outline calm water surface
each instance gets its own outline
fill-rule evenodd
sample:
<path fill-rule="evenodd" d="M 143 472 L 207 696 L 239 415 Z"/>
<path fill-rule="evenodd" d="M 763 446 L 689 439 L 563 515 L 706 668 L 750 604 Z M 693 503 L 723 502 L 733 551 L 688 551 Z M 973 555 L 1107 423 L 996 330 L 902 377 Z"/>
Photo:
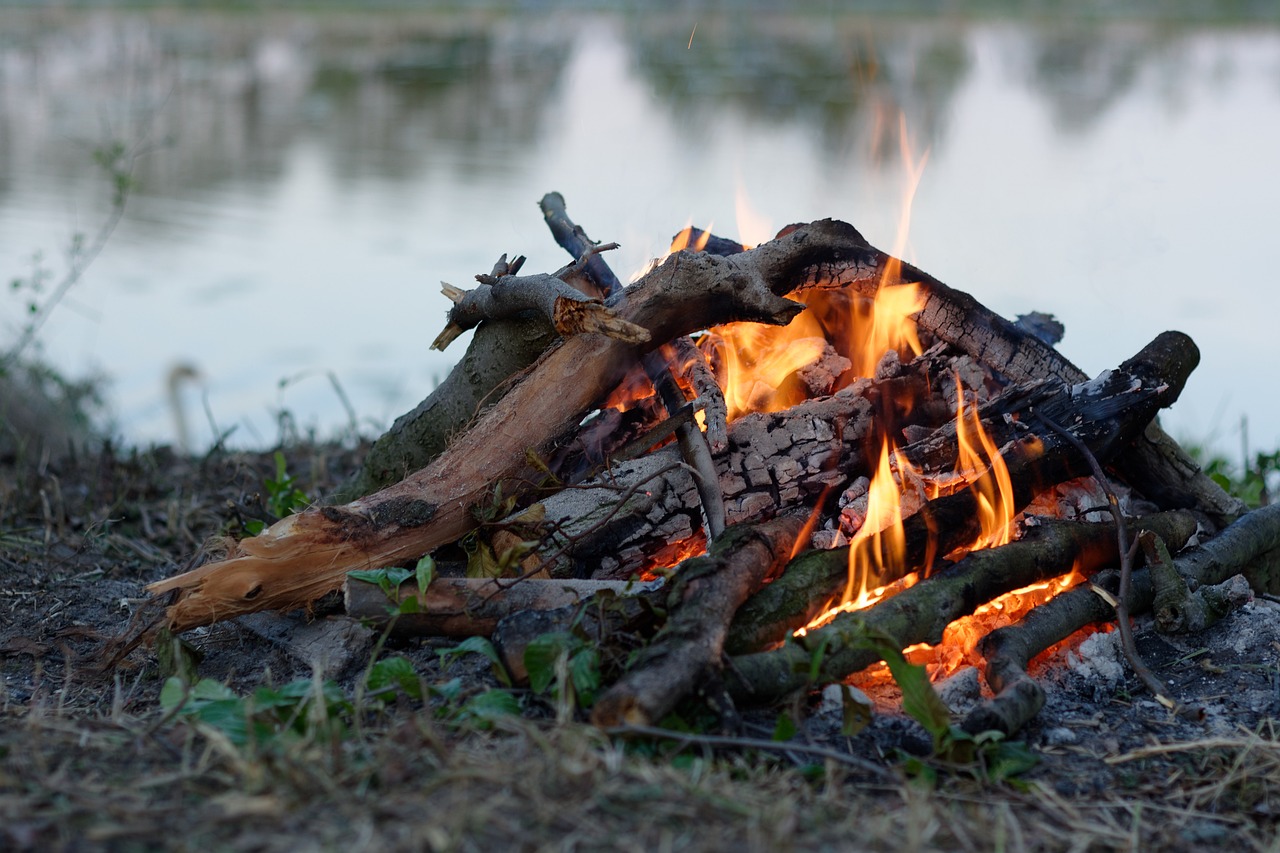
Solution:
<path fill-rule="evenodd" d="M 180 390 L 196 448 L 208 445 L 215 425 L 243 445 L 275 441 L 281 409 L 326 436 L 350 424 L 335 380 L 370 433 L 424 397 L 467 341 L 442 354 L 428 350 L 448 308 L 438 282 L 466 285 L 503 252 L 527 254 L 531 270 L 553 270 L 565 260 L 546 232 L 535 202 L 550 189 L 565 193 L 571 214 L 596 238 L 624 244 L 610 261 L 621 274 L 637 271 L 689 220 L 754 243 L 787 222 L 844 218 L 885 249 L 896 247 L 912 167 L 923 163 L 904 255 L 1008 317 L 1035 309 L 1056 314 L 1068 328 L 1060 350 L 1090 373 L 1116 365 L 1166 328 L 1187 331 L 1202 348 L 1202 364 L 1165 422 L 1174 435 L 1238 454 L 1243 417 L 1254 448 L 1280 444 L 1277 212 L 1280 189 L 1280 31 L 1266 27 L 1186 28 L 1144 23 L 1081 27 L 1052 23 L 805 16 L 711 16 L 690 11 L 641 20 L 618 16 L 246 15 L 0 14 L 0 272 L 6 280 L 29 275 L 36 251 L 56 274 L 72 233 L 92 230 L 106 213 L 109 190 L 92 163 L 91 149 L 115 138 L 143 150 L 126 219 L 42 335 L 45 356 L 70 373 L 105 372 L 119 429 L 131 441 L 172 441 L 176 430 L 165 379 L 177 364 L 195 366 L 204 380 Z M 6 291 L 0 305 L 0 340 L 12 337 L 21 322 L 21 300 Z"/>

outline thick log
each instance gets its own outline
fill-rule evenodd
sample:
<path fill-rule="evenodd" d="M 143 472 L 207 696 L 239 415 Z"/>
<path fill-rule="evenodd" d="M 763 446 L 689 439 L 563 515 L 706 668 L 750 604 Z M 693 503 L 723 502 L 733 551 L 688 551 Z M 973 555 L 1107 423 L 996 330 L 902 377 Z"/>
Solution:
<path fill-rule="evenodd" d="M 340 587 L 348 570 L 379 567 L 406 561 L 459 538 L 477 525 L 475 510 L 491 500 L 496 488 L 506 495 L 523 493 L 540 478 L 527 457 L 544 451 L 559 436 L 571 429 L 621 378 L 649 344 L 631 344 L 598 335 L 578 335 L 545 352 L 533 369 L 439 458 L 397 484 L 343 506 L 309 509 L 280 521 L 261 534 L 238 543 L 227 558 L 147 587 L 154 594 L 174 593 L 177 599 L 168 610 L 169 627 L 178 632 L 258 609 L 297 609 Z M 848 224 L 824 219 L 752 250 L 726 259 L 679 251 L 610 303 L 623 319 L 649 330 L 652 345 L 708 326 L 741 320 L 786 324 L 804 307 L 781 296 L 814 276 L 812 270 L 839 260 L 866 241 Z"/>
<path fill-rule="evenodd" d="M 1044 520 L 1018 541 L 1001 547 L 974 552 L 949 568 L 866 610 L 839 614 L 830 623 L 771 651 L 735 656 L 728 667 L 729 689 L 736 701 L 762 705 L 811 686 L 810 673 L 814 671 L 819 684 L 840 680 L 881 659 L 862 642 L 868 628 L 891 637 L 900 648 L 920 642 L 938 644 L 947 625 L 1002 594 L 1062 575 L 1074 566 L 1086 574 L 1118 560 L 1115 527 L 1110 523 L 1088 523 Z M 1196 518 L 1189 512 L 1167 512 L 1135 520 L 1135 528 L 1156 530 L 1166 541 L 1184 542 L 1196 528 Z"/>
<path fill-rule="evenodd" d="M 816 269 L 808 286 L 818 289 L 845 289 L 871 298 L 882 288 L 914 283 L 921 288 L 925 305 L 915 319 L 920 328 L 966 352 L 1016 384 L 1051 377 L 1076 385 L 1088 379 L 1086 374 L 1044 341 L 984 307 L 973 296 L 954 290 L 923 271 L 867 245 L 831 267 Z M 1121 475 L 1147 497 L 1166 508 L 1195 508 L 1205 513 L 1221 529 L 1245 512 L 1243 503 L 1229 495 L 1200 470 L 1199 466 L 1154 422 L 1147 427 L 1131 452 L 1115 462 Z"/>
<path fill-rule="evenodd" d="M 799 518 L 780 518 L 760 525 L 731 528 L 714 544 L 707 556 L 684 561 L 675 574 L 668 597 L 668 619 L 659 634 L 638 656 L 629 671 L 597 700 L 592 712 L 592 722 L 599 726 L 649 725 L 660 721 L 683 699 L 720 670 L 727 628 L 737 607 L 788 559 L 804 524 Z"/>
<path fill-rule="evenodd" d="M 618 596 L 648 594 L 662 587 L 662 582 L 637 583 L 620 581 L 574 580 L 447 578 L 434 578 L 424 593 L 411 578 L 389 594 L 376 584 L 349 579 L 343 584 L 346 615 L 383 629 L 390 625 L 390 635 L 395 637 L 440 636 L 465 637 L 491 635 L 499 621 L 515 613 L 528 610 L 543 611 L 579 605 L 603 591 Z M 413 602 L 406 611 L 405 602 Z"/>
<path fill-rule="evenodd" d="M 1037 413 L 1057 423 L 1071 423 L 1069 431 L 1101 461 L 1110 458 L 1146 426 L 1158 409 L 1174 401 L 1199 357 L 1189 339 L 1177 333 L 1165 333 L 1118 369 L 1082 385 L 1068 387 L 1055 380 L 1003 394 L 980 409 L 984 429 L 999 447 L 1010 477 L 1014 512 L 1022 511 L 1042 489 L 1090 472 L 1088 460 L 1073 443 L 1054 431 L 1037 427 Z M 835 605 L 849 582 L 849 549 L 810 552 L 793 562 L 779 579 L 751 599 L 738 614 L 730 649 L 739 653 L 769 646 Z M 930 502 L 904 520 L 906 551 L 903 564 L 930 570 L 931 554 L 945 554 L 978 538 L 977 497 L 968 489 Z M 957 457 L 955 427 L 953 423 L 919 444 L 907 447 L 900 452 L 917 467 L 931 468 Z M 897 579 L 883 577 L 868 584 L 874 588 Z"/>
<path fill-rule="evenodd" d="M 1013 734 L 1037 714 L 1044 702 L 1043 690 L 1026 673 L 1027 665 L 1033 657 L 1088 625 L 1114 620 L 1115 607 L 1086 586 L 1062 594 L 1036 608 L 1015 624 L 998 629 L 980 641 L 978 649 L 986 661 L 985 678 L 996 696 L 973 709 L 961 725 L 970 733 L 992 730 Z M 1280 550 L 1280 504 L 1247 513 L 1215 538 L 1185 551 L 1173 561 L 1177 573 L 1203 588 L 1214 586 L 1262 561 L 1274 560 Z M 1146 613 L 1153 606 L 1156 595 L 1150 568 L 1133 571 L 1127 603 L 1130 614 Z M 1119 577 L 1117 572 L 1106 572 L 1093 579 L 1094 583 L 1118 595 Z"/>

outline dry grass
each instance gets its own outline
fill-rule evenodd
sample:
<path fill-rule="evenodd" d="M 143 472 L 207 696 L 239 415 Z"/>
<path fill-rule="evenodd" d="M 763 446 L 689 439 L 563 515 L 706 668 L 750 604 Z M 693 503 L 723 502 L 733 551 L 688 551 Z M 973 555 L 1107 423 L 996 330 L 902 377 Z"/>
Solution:
<path fill-rule="evenodd" d="M 155 728 L 155 719 L 88 720 L 74 715 L 8 710 L 0 743 L 0 848 L 71 849 L 88 846 L 247 850 L 484 850 L 501 849 L 720 850 L 724 849 L 1027 850 L 1275 849 L 1273 807 L 1280 784 L 1280 744 L 1271 730 L 1200 742 L 1155 746 L 1122 755 L 1112 765 L 1132 767 L 1137 777 L 1126 790 L 1069 800 L 1055 793 L 1052 779 L 1032 780 L 1021 790 L 948 775 L 932 787 L 895 774 L 889 783 L 860 780 L 835 763 L 805 768 L 763 753 L 653 744 L 636 749 L 584 725 L 549 725 L 515 718 L 491 732 L 447 730 L 422 710 L 393 712 L 378 730 L 336 744 L 305 739 L 237 749 L 216 732 L 179 721 Z"/>

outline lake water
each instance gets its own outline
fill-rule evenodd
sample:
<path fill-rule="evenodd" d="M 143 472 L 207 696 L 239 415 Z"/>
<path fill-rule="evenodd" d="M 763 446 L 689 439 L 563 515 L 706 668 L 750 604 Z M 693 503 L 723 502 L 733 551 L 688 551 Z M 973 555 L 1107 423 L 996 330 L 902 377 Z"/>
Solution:
<path fill-rule="evenodd" d="M 1280 347 L 1280 155 L 1280 28 L 1133 22 L 1079 27 L 1058 22 L 685 12 L 650 15 L 253 14 L 0 12 L 0 275 L 28 277 L 37 250 L 57 279 L 71 234 L 94 229 L 108 212 L 109 190 L 90 152 L 113 139 L 142 150 L 124 221 L 41 333 L 44 355 L 69 373 L 105 372 L 118 429 L 131 442 L 172 441 L 176 433 L 165 381 L 176 365 L 193 365 L 204 379 L 182 390 L 196 449 L 209 445 L 214 423 L 240 445 L 270 445 L 281 409 L 324 436 L 350 424 L 339 386 L 368 434 L 421 400 L 461 351 L 429 351 L 447 308 L 438 282 L 466 285 L 505 251 L 529 256 L 528 270 L 551 270 L 564 263 L 535 206 L 545 191 L 558 190 L 591 236 L 623 244 L 609 261 L 624 276 L 637 270 L 689 221 L 755 243 L 783 224 L 832 216 L 849 221 L 883 249 L 895 249 L 913 169 L 921 165 L 904 256 L 1008 317 L 1035 309 L 1056 314 L 1068 328 L 1060 350 L 1090 373 L 1119 363 L 1164 329 L 1184 330 L 1200 344 L 1203 362 L 1164 424 L 1179 439 L 1210 443 L 1238 459 L 1242 418 L 1254 448 L 1280 446 L 1280 402 L 1275 374 Z M 6 292 L 0 302 L 0 344 L 21 326 L 22 293 Z"/>

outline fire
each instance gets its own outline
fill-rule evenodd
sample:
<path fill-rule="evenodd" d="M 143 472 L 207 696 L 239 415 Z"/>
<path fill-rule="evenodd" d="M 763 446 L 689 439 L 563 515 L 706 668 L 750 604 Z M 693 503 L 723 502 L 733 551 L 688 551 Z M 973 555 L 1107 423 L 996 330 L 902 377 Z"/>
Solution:
<path fill-rule="evenodd" d="M 1074 568 L 1071 572 L 1056 578 L 1009 592 L 977 608 L 973 614 L 956 620 L 944 630 L 941 642 L 935 646 L 921 644 L 904 650 L 911 661 L 928 666 L 932 678 L 942 678 L 952 674 L 965 665 L 982 666 L 983 662 L 976 649 L 978 642 L 991 631 L 1019 620 L 1037 606 L 1085 581 L 1085 576 Z"/>
<path fill-rule="evenodd" d="M 711 225 L 705 230 L 700 232 L 696 238 L 693 238 L 694 228 L 691 223 L 677 233 L 673 239 L 669 250 L 669 254 L 689 249 L 698 252 L 704 251 L 712 235 Z"/>
<path fill-rule="evenodd" d="M 998 449 L 983 428 L 975 405 L 965 409 L 963 390 L 958 375 L 956 379 L 957 397 L 956 433 L 959 450 L 955 474 L 968 483 L 976 498 L 978 519 L 981 530 L 979 537 L 968 550 L 975 550 L 1007 544 L 1011 539 L 1011 522 L 1015 513 L 1012 484 L 1007 467 Z"/>

